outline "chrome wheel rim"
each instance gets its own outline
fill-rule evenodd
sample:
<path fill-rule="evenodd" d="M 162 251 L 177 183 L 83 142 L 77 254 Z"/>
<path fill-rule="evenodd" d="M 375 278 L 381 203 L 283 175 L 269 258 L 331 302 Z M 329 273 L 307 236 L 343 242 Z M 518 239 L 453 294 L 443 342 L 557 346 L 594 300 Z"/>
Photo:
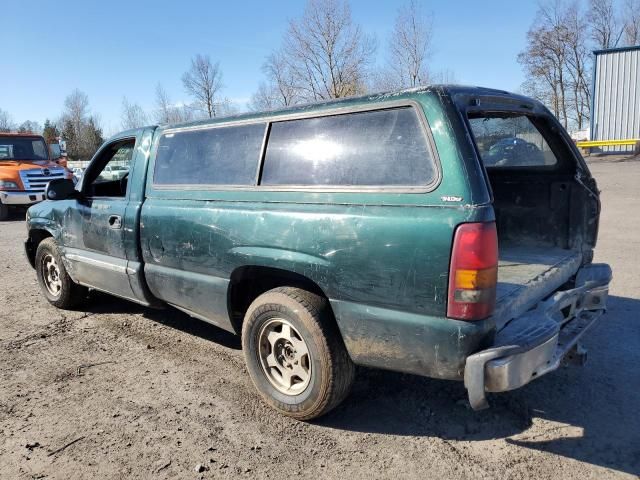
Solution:
<path fill-rule="evenodd" d="M 272 318 L 263 325 L 258 335 L 259 355 L 262 370 L 272 386 L 282 393 L 288 395 L 297 395 L 303 392 L 308 386 L 310 382 L 312 369 L 311 359 L 307 345 L 303 338 L 290 322 L 281 318 Z"/>
<path fill-rule="evenodd" d="M 43 279 L 45 287 L 50 294 L 55 297 L 59 296 L 62 288 L 62 282 L 60 273 L 60 269 L 56 260 L 51 254 L 46 254 L 42 259 L 42 267 Z"/>

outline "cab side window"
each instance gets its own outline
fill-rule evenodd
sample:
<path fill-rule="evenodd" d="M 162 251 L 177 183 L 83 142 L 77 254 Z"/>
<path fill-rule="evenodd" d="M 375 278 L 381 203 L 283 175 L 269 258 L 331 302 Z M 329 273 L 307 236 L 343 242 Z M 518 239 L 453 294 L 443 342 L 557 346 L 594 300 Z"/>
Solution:
<path fill-rule="evenodd" d="M 83 189 L 86 195 L 90 197 L 125 197 L 126 195 L 129 173 L 133 156 L 135 144 L 135 138 L 115 142 L 104 149 L 96 164 L 87 177 Z"/>
<path fill-rule="evenodd" d="M 254 186 L 256 178 L 261 146 L 264 139 L 266 123 L 217 127 L 188 131 L 172 132 L 166 133 L 160 138 L 157 151 L 154 181 L 156 185 L 215 185 Z"/>

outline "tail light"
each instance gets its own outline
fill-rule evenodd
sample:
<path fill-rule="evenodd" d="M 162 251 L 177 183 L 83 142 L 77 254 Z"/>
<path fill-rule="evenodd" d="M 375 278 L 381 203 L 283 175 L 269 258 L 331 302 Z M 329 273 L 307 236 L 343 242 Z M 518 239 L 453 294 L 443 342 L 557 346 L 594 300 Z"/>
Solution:
<path fill-rule="evenodd" d="M 450 267 L 448 296 L 447 317 L 463 320 L 481 320 L 490 316 L 495 309 L 498 260 L 498 247 L 497 234 L 495 222 L 469 223 L 459 225 L 455 232 Z"/>

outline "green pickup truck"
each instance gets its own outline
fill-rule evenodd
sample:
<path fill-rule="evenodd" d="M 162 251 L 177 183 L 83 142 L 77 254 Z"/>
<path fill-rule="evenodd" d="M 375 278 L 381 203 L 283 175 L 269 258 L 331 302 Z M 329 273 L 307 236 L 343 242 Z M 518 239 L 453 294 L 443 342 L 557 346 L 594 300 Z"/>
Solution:
<path fill-rule="evenodd" d="M 592 264 L 600 207 L 597 185 L 572 141 L 550 112 L 536 100 L 498 90 L 456 86 L 430 87 L 176 125 L 154 126 L 120 133 L 100 147 L 77 186 L 67 179 L 49 182 L 45 201 L 28 209 L 26 252 L 46 299 L 58 308 L 72 308 L 84 299 L 91 288 L 152 307 L 171 306 L 241 336 L 248 372 L 259 393 L 278 411 L 303 421 L 320 416 L 339 404 L 348 393 L 359 365 L 464 382 L 473 409 L 487 408 L 487 393 L 513 390 L 567 362 L 581 362 L 587 357 L 578 340 L 604 313 L 612 271 L 607 264 Z M 127 173 L 117 179 L 101 174 L 114 165 Z"/>

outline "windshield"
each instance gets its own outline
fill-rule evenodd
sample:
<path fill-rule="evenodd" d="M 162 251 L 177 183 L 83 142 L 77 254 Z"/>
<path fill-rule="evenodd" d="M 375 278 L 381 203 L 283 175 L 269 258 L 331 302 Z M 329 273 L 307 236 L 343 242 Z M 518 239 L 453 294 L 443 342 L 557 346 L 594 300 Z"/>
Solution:
<path fill-rule="evenodd" d="M 43 139 L 24 137 L 0 137 L 0 160 L 6 159 L 31 161 L 36 160 L 48 160 L 47 148 Z"/>

